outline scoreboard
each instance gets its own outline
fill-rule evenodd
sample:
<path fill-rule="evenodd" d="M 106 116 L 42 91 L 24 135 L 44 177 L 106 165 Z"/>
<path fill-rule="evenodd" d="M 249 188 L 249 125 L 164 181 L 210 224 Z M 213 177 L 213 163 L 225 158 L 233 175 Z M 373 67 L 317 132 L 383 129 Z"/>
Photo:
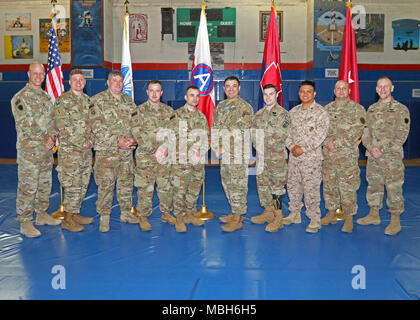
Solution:
<path fill-rule="evenodd" d="M 236 8 L 215 8 L 215 9 L 206 9 L 207 24 L 209 37 L 209 42 L 235 42 L 236 38 Z M 177 8 L 177 42 L 195 42 L 200 22 L 201 8 Z"/>

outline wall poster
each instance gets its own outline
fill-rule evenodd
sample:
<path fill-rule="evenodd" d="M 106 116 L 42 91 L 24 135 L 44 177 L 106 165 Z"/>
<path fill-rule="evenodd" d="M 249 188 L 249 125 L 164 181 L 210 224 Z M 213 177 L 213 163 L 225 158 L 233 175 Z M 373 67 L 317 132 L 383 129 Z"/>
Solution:
<path fill-rule="evenodd" d="M 4 38 L 4 43 L 5 59 L 33 59 L 33 35 L 5 35 Z"/>
<path fill-rule="evenodd" d="M 59 48 L 60 53 L 66 52 L 70 52 L 70 36 L 69 18 L 63 19 L 57 19 L 57 33 Z M 49 18 L 47 19 L 39 19 L 39 39 L 40 53 L 47 53 L 49 45 L 49 35 L 51 24 L 51 19 Z"/>
<path fill-rule="evenodd" d="M 6 13 L 5 16 L 6 16 L 5 27 L 6 31 L 30 31 L 31 29 L 31 13 Z"/>

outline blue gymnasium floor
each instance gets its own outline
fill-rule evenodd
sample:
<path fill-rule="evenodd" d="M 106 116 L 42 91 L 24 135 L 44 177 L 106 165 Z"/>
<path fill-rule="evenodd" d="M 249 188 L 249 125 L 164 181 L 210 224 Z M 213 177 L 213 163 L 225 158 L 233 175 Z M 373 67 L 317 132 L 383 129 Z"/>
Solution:
<path fill-rule="evenodd" d="M 207 221 L 204 227 L 188 226 L 188 233 L 177 234 L 172 226 L 161 222 L 156 195 L 153 214 L 150 220 L 153 228 L 152 232 L 141 232 L 137 224 L 120 224 L 118 204 L 113 208 L 109 233 L 99 233 L 99 218 L 95 211 L 96 187 L 92 178 L 82 210 L 83 215 L 95 217 L 95 222 L 80 233 L 71 233 L 56 226 L 41 226 L 42 237 L 32 239 L 20 236 L 15 209 L 17 178 L 17 165 L 0 165 L 0 299 L 106 299 L 201 300 L 357 299 L 412 300 L 420 299 L 420 202 L 419 193 L 420 167 L 407 167 L 404 189 L 407 210 L 402 217 L 403 232 L 394 237 L 386 236 L 382 233 L 390 218 L 385 208 L 380 211 L 382 222 L 379 226 L 355 226 L 353 234 L 345 234 L 340 231 L 343 222 L 322 228 L 318 234 L 309 234 L 304 231 L 309 221 L 303 213 L 303 224 L 286 227 L 273 234 L 264 231 L 264 227 L 250 223 L 250 217 L 261 212 L 257 198 L 255 176 L 249 178 L 248 210 L 242 231 L 224 234 L 217 219 Z M 229 213 L 229 208 L 221 186 L 218 167 L 206 167 L 206 205 L 218 216 Z M 365 169 L 361 167 L 362 186 L 359 191 L 359 218 L 367 213 Z M 54 170 L 49 214 L 59 207 L 59 184 Z M 65 285 L 65 289 L 54 289 L 52 283 Z M 288 214 L 288 199 L 285 198 L 285 213 Z M 52 269 L 58 265 L 65 267 L 57 271 Z M 58 274 L 65 281 L 57 282 Z M 326 213 L 322 202 L 322 215 Z"/>

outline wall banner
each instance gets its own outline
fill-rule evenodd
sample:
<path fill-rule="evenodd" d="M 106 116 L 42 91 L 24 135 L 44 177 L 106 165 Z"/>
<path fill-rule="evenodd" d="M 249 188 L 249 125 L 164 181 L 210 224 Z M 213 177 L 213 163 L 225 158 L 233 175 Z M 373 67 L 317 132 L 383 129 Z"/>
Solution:
<path fill-rule="evenodd" d="M 72 37 L 72 67 L 103 67 L 103 11 L 102 0 L 71 0 L 71 15 Z"/>

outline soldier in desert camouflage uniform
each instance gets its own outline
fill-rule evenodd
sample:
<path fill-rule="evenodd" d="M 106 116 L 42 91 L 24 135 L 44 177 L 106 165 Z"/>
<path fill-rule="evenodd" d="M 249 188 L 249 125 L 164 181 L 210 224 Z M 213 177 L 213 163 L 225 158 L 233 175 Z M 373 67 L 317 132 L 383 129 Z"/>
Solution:
<path fill-rule="evenodd" d="M 218 219 L 226 224 L 222 226 L 222 230 L 228 232 L 232 232 L 243 227 L 242 223 L 243 217 L 247 211 L 248 173 L 250 128 L 252 123 L 253 107 L 239 96 L 240 88 L 240 80 L 236 77 L 232 76 L 225 79 L 224 84 L 224 90 L 227 98 L 218 104 L 214 111 L 211 129 L 212 133 L 211 146 L 217 157 L 222 156 L 222 161 L 220 166 L 220 170 L 223 188 L 231 207 L 232 213 Z"/>
<path fill-rule="evenodd" d="M 56 127 L 59 133 L 60 141 L 58 153 L 58 164 L 57 168 L 59 181 L 64 190 L 64 219 L 62 223 L 62 228 L 74 232 L 81 231 L 85 228 L 80 224 L 89 224 L 93 222 L 93 218 L 80 216 L 80 210 L 90 179 L 92 168 L 92 142 L 89 120 L 89 106 L 92 104 L 89 98 L 83 91 L 86 83 L 83 72 L 77 69 L 75 69 L 70 72 L 69 82 L 71 89 L 57 98 L 53 115 Z"/>
<path fill-rule="evenodd" d="M 350 90 L 349 85 L 346 81 L 340 80 L 335 84 L 334 92 L 335 96 L 335 100 L 324 107 L 329 113 L 330 124 L 327 137 L 324 142 L 323 155 L 323 190 L 325 205 L 328 211 L 327 215 L 321 220 L 321 225 L 336 224 L 337 220 L 336 210 L 341 208 L 345 216 L 345 222 L 342 228 L 342 232 L 352 232 L 353 228 L 353 215 L 357 215 L 357 191 L 360 186 L 360 169 L 358 164 L 359 152 L 359 140 L 362 136 L 366 121 L 366 112 L 363 106 L 349 99 Z"/>
<path fill-rule="evenodd" d="M 177 232 L 182 232 L 186 231 L 185 223 L 191 223 L 197 226 L 202 226 L 205 222 L 194 216 L 197 209 L 196 205 L 203 181 L 204 177 L 204 170 L 205 156 L 209 148 L 208 138 L 209 134 L 209 129 L 207 120 L 204 114 L 196 108 L 199 103 L 200 95 L 199 89 L 193 85 L 187 88 L 185 96 L 186 104 L 182 107 L 176 110 L 176 121 L 173 122 L 173 130 L 177 132 L 177 153 L 176 162 L 172 167 L 173 202 L 174 210 L 174 214 L 177 220 L 175 227 Z"/>
<path fill-rule="evenodd" d="M 17 133 L 17 142 L 18 186 L 16 204 L 17 213 L 20 224 L 20 232 L 28 237 L 36 237 L 41 235 L 40 231 L 33 226 L 32 222 L 34 210 L 36 213 L 36 225 L 58 225 L 62 221 L 51 217 L 46 212 L 49 206 L 49 198 L 52 184 L 53 148 L 56 134 L 51 115 L 52 109 L 52 103 L 49 96 L 41 87 L 45 77 L 44 66 L 38 62 L 34 62 L 29 67 L 28 76 L 29 80 L 25 87 L 13 96 L 11 106 Z"/>
<path fill-rule="evenodd" d="M 284 219 L 284 224 L 297 223 L 301 223 L 302 196 L 304 196 L 306 210 L 306 214 L 311 220 L 306 229 L 307 232 L 316 233 L 321 228 L 320 195 L 320 186 L 322 179 L 322 145 L 328 133 L 329 119 L 327 111 L 315 101 L 316 92 L 315 85 L 312 81 L 304 81 L 300 84 L 299 91 L 299 97 L 302 103 L 289 111 L 291 119 L 291 126 L 288 137 L 286 141 L 286 145 L 290 151 L 287 186 L 288 195 L 290 200 L 289 205 L 290 215 Z"/>
<path fill-rule="evenodd" d="M 95 155 L 94 175 L 95 181 L 98 186 L 98 199 L 96 204 L 97 210 L 100 215 L 100 231 L 105 232 L 109 231 L 109 223 L 113 200 L 115 182 L 117 187 L 117 197 L 121 213 L 120 218 L 120 222 L 137 223 L 138 219 L 131 213 L 133 193 L 134 164 L 132 147 L 136 142 L 132 135 L 130 126 L 131 116 L 136 108 L 136 106 L 131 97 L 122 93 L 123 83 L 123 74 L 119 71 L 113 71 L 109 73 L 107 82 L 108 89 L 95 95 L 91 99 L 93 104 L 89 106 L 89 119 L 92 132 Z"/>
<path fill-rule="evenodd" d="M 157 193 L 159 200 L 162 221 L 172 224 L 176 224 L 176 219 L 170 214 L 173 205 L 171 179 L 172 160 L 168 158 L 169 149 L 174 143 L 168 145 L 167 140 L 165 143 L 166 130 L 171 127 L 171 123 L 176 117 L 173 109 L 160 101 L 163 91 L 160 81 L 156 80 L 149 81 L 147 90 L 148 100 L 139 106 L 133 114 L 131 125 L 132 127 L 132 133 L 138 143 L 138 148 L 136 151 L 136 160 L 135 183 L 137 190 L 138 197 L 137 210 L 139 217 L 139 226 L 142 231 L 150 231 L 152 228 L 147 218 L 152 214 L 152 204 L 155 182 L 157 185 Z"/>
<path fill-rule="evenodd" d="M 261 206 L 265 209 L 263 213 L 257 216 L 251 217 L 251 222 L 258 224 L 269 223 L 264 230 L 271 232 L 275 232 L 283 227 L 282 197 L 285 193 L 285 186 L 287 179 L 287 153 L 285 145 L 285 141 L 288 135 L 291 121 L 288 113 L 284 108 L 277 104 L 278 90 L 273 84 L 264 85 L 263 92 L 263 96 L 266 106 L 255 114 L 252 125 L 252 140 L 254 147 L 257 151 L 259 162 L 263 163 L 262 171 L 257 170 L 257 185 L 259 198 Z M 259 134 L 263 134 L 263 141 L 258 141 Z"/>
<path fill-rule="evenodd" d="M 386 203 L 391 216 L 390 224 L 385 228 L 385 234 L 390 235 L 395 235 L 401 231 L 400 216 L 404 211 L 404 200 L 402 192 L 402 187 L 404 182 L 403 145 L 408 136 L 410 127 L 410 115 L 407 107 L 392 98 L 392 94 L 394 87 L 390 78 L 386 77 L 380 77 L 377 82 L 376 91 L 379 96 L 379 101 L 369 107 L 367 113 L 367 124 L 362 139 L 363 143 L 366 148 L 367 163 L 366 174 L 368 185 L 366 197 L 370 208 L 370 212 L 366 217 L 358 219 L 357 223 L 362 225 L 375 224 L 375 225 L 380 223 L 379 211 L 382 207 L 383 198 L 385 185 L 387 192 L 387 199 Z"/>

